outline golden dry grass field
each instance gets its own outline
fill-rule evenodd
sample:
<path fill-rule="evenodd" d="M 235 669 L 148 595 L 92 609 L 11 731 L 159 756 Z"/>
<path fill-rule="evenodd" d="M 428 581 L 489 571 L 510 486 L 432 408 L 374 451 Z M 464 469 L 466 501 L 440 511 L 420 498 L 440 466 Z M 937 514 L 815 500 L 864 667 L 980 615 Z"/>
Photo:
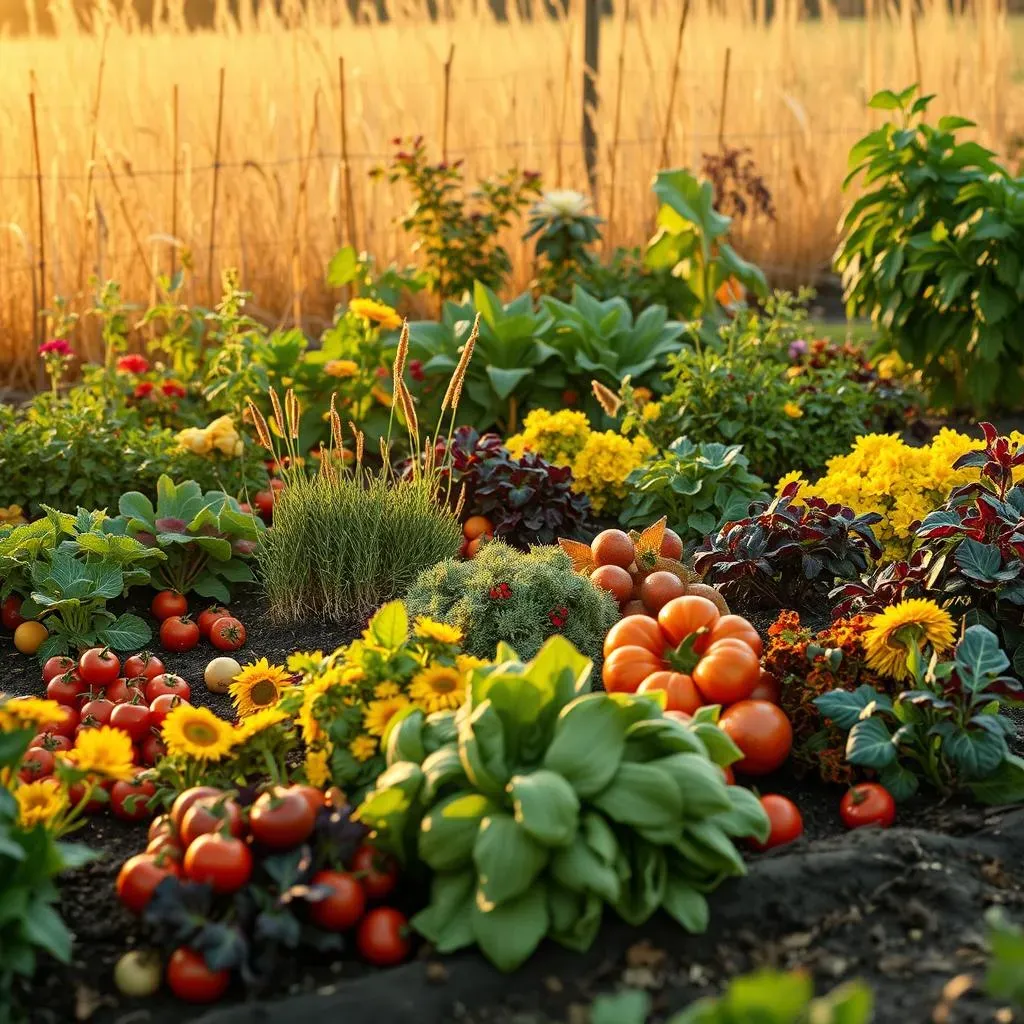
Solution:
<path fill-rule="evenodd" d="M 452 56 L 447 136 L 449 157 L 464 157 L 471 178 L 516 164 L 541 171 L 546 185 L 587 189 L 580 134 L 583 57 L 582 0 L 564 21 L 498 22 L 467 0 L 454 0 L 452 18 L 432 24 L 413 1 L 387 25 L 356 25 L 340 6 L 313 0 L 303 13 L 236 23 L 219 13 L 216 30 L 188 31 L 173 8 L 166 28 L 154 31 L 97 16 L 92 32 L 63 28 L 55 35 L 0 39 L 0 383 L 25 384 L 34 378 L 33 313 L 61 294 L 84 306 L 91 274 L 120 280 L 128 299 L 145 303 L 153 292 L 153 273 L 170 269 L 172 248 L 188 251 L 193 267 L 189 299 L 206 304 L 220 267 L 238 266 L 265 314 L 288 323 L 298 314 L 314 329 L 337 300 L 324 285 L 324 264 L 349 234 L 342 161 L 339 58 L 344 58 L 346 115 L 355 243 L 385 260 L 407 261 L 410 242 L 393 223 L 409 196 L 367 174 L 390 153 L 392 137 L 423 133 L 439 156 L 444 122 L 444 62 Z M 901 88 L 921 75 L 926 91 L 938 93 L 934 113 L 955 112 L 979 121 L 978 138 L 1009 159 L 1024 128 L 1024 48 L 1013 46 L 1019 27 L 993 0 L 979 0 L 954 17 L 945 4 L 926 0 L 916 22 L 876 1 L 869 20 L 840 20 L 827 5 L 821 20 L 804 20 L 790 0 L 767 25 L 738 0 L 694 0 L 685 29 L 668 141 L 669 163 L 694 167 L 717 145 L 720 124 L 728 144 L 750 146 L 777 203 L 778 220 L 744 227 L 737 244 L 779 283 L 806 282 L 827 266 L 843 201 L 840 187 L 849 148 L 880 117 L 864 107 L 875 88 Z M 609 243 L 642 243 L 649 233 L 653 206 L 648 185 L 661 160 L 676 53 L 680 5 L 659 0 L 633 0 L 630 19 L 606 18 L 601 26 L 598 205 Z M 512 233 L 517 288 L 531 276 L 527 253 Z M 221 68 L 225 82 L 217 174 L 218 94 Z M 37 181 L 30 93 L 34 96 L 41 177 Z M 722 115 L 723 67 L 731 51 L 725 110 Z"/>

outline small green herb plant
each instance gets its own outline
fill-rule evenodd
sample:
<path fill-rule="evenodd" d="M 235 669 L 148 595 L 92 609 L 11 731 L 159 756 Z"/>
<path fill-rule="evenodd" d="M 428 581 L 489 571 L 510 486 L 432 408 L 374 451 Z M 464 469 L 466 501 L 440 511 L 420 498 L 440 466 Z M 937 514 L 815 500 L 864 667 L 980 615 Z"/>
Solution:
<path fill-rule="evenodd" d="M 459 711 L 432 715 L 429 724 L 421 709 L 398 712 L 385 735 L 389 766 L 355 814 L 376 833 L 376 844 L 410 865 L 420 864 L 431 872 L 430 903 L 411 922 L 443 954 L 475 944 L 500 970 L 515 970 L 548 937 L 572 950 L 585 951 L 594 941 L 607 905 L 631 925 L 640 925 L 661 907 L 690 932 L 703 932 L 709 920 L 708 894 L 725 878 L 746 872 L 733 838 L 768 835 L 768 819 L 758 799 L 743 787 L 727 786 L 720 768 L 741 757 L 738 749 L 714 722 L 718 708 L 704 708 L 687 724 L 665 717 L 658 702 L 645 696 L 588 692 L 591 664 L 564 637 L 552 637 L 528 664 L 503 643 L 494 663 L 472 670 L 467 701 Z"/>
<path fill-rule="evenodd" d="M 914 642 L 906 641 L 913 686 L 893 698 L 865 684 L 852 691 L 835 690 L 816 698 L 814 702 L 824 716 L 849 733 L 846 750 L 847 762 L 877 771 L 879 782 L 899 801 L 914 795 L 923 780 L 944 795 L 965 791 L 984 804 L 1008 804 L 1024 800 L 1024 760 L 1011 753 L 1007 740 L 1015 735 L 1014 722 L 999 713 L 1007 696 L 1021 692 L 1021 684 L 1005 674 L 1010 664 L 995 635 L 982 625 L 967 627 L 950 661 L 941 661 L 933 654 L 927 660 Z"/>

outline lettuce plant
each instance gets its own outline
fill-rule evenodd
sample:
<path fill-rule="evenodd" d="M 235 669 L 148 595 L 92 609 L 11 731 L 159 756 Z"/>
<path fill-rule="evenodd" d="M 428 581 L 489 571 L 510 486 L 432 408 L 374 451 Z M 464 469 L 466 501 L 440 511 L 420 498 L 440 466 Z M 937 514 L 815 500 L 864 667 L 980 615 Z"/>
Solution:
<path fill-rule="evenodd" d="M 706 895 L 726 878 L 746 872 L 733 838 L 768 835 L 769 823 L 760 802 L 748 789 L 726 785 L 721 767 L 739 759 L 740 751 L 715 723 L 717 708 L 704 708 L 687 724 L 665 717 L 658 702 L 645 696 L 588 692 L 591 664 L 562 637 L 550 639 L 531 662 L 524 664 L 506 644 L 499 648 L 496 661 L 473 670 L 466 704 L 457 712 L 399 711 L 385 736 L 389 765 L 357 812 L 357 818 L 376 831 L 376 843 L 408 864 L 419 861 L 432 873 L 429 904 L 411 922 L 443 954 L 476 944 L 500 970 L 514 970 L 548 937 L 572 950 L 585 951 L 594 941 L 607 905 L 631 925 L 641 925 L 660 907 L 691 932 L 704 932 L 710 915 Z"/>

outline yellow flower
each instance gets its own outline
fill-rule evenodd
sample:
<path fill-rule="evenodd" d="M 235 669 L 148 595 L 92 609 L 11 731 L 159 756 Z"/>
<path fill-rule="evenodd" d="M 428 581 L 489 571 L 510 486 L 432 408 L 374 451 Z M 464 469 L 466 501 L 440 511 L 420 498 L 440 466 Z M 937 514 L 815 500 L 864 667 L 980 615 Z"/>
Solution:
<path fill-rule="evenodd" d="M 383 735 L 392 717 L 410 703 L 407 697 L 401 695 L 395 697 L 370 701 L 364 714 L 364 725 L 367 733 L 379 737 Z"/>
<path fill-rule="evenodd" d="M 804 478 L 799 470 L 793 470 L 783 476 L 778 482 L 776 486 L 776 494 L 780 495 L 787 485 L 795 482 L 799 484 L 802 488 L 809 487 L 808 483 Z"/>
<path fill-rule="evenodd" d="M 907 655 L 911 647 L 923 648 L 927 643 L 940 655 L 952 646 L 955 635 L 955 627 L 950 614 L 928 599 L 911 599 L 890 607 L 873 617 L 864 638 L 868 667 L 899 682 L 909 678 L 910 672 L 907 666 Z"/>
<path fill-rule="evenodd" d="M 627 491 L 625 482 L 630 473 L 654 453 L 654 446 L 643 435 L 631 440 L 612 431 L 592 432 L 573 464 L 574 490 L 588 496 L 594 511 L 598 513 L 607 510 L 612 513 L 626 496 Z"/>
<path fill-rule="evenodd" d="M 643 405 L 651 401 L 653 394 L 649 388 L 642 386 L 633 389 L 633 395 L 638 405 Z"/>
<path fill-rule="evenodd" d="M 162 725 L 162 736 L 170 755 L 213 761 L 221 760 L 238 741 L 234 728 L 205 708 L 194 707 L 188 704 L 182 704 L 168 713 Z"/>
<path fill-rule="evenodd" d="M 374 386 L 371 390 L 371 394 L 378 402 L 386 407 L 391 407 L 393 400 L 391 394 L 390 394 L 379 386 Z"/>
<path fill-rule="evenodd" d="M 487 661 L 468 654 L 461 654 L 456 657 L 456 664 L 460 671 L 466 676 L 475 669 L 489 663 Z"/>
<path fill-rule="evenodd" d="M 310 785 L 321 788 L 330 781 L 330 774 L 328 764 L 328 751 L 312 749 L 307 751 L 304 765 L 306 777 Z"/>
<path fill-rule="evenodd" d="M 321 650 L 310 652 L 296 652 L 290 655 L 286 662 L 288 671 L 294 675 L 316 671 L 324 660 L 324 655 Z"/>
<path fill-rule="evenodd" d="M 290 680 L 287 670 L 280 666 L 271 666 L 265 657 L 252 664 L 245 666 L 228 688 L 238 714 L 243 718 L 261 709 L 273 706 L 280 699 L 282 692 Z"/>
<path fill-rule="evenodd" d="M 805 369 L 804 365 L 795 365 L 787 368 L 786 373 L 787 379 L 793 379 L 803 374 Z"/>
<path fill-rule="evenodd" d="M 242 719 L 234 729 L 236 743 L 244 743 L 256 735 L 290 720 L 288 715 L 283 711 L 274 707 L 268 707 L 251 714 Z"/>
<path fill-rule="evenodd" d="M 349 750 L 352 755 L 357 761 L 362 762 L 368 761 L 376 754 L 378 747 L 377 741 L 370 736 L 362 734 L 354 739 L 349 745 Z"/>
<path fill-rule="evenodd" d="M 194 427 L 190 427 L 178 432 L 175 436 L 180 446 L 196 454 L 201 455 L 209 454 L 212 448 L 212 441 L 209 435 L 204 430 Z"/>
<path fill-rule="evenodd" d="M 787 417 L 795 419 L 802 417 L 804 413 L 800 406 L 794 402 L 786 402 L 783 407 L 783 411 Z"/>
<path fill-rule="evenodd" d="M 593 432 L 586 414 L 580 411 L 567 409 L 552 412 L 542 409 L 535 409 L 528 413 L 523 423 L 523 431 L 506 439 L 506 446 L 515 458 L 521 458 L 525 451 L 531 451 L 555 465 L 568 466 L 583 448 Z"/>
<path fill-rule="evenodd" d="M 373 692 L 375 697 L 379 699 L 384 699 L 397 696 L 401 693 L 400 687 L 395 683 L 390 681 L 386 681 L 379 684 L 375 687 Z"/>
<path fill-rule="evenodd" d="M 355 361 L 348 359 L 341 359 L 337 360 L 331 360 L 324 364 L 323 371 L 327 375 L 339 378 L 348 378 L 356 376 L 359 371 L 359 366 Z"/>
<path fill-rule="evenodd" d="M 49 826 L 66 807 L 66 793 L 54 778 L 45 778 L 38 781 L 22 785 L 15 789 L 14 795 L 18 805 L 18 825 L 24 831 L 30 831 L 38 825 Z"/>
<path fill-rule="evenodd" d="M 17 697 L 0 704 L 0 732 L 12 731 L 23 728 L 32 728 L 37 732 L 44 732 L 49 726 L 59 725 L 64 721 L 65 713 L 62 707 L 55 701 L 31 697 Z"/>
<path fill-rule="evenodd" d="M 62 756 L 80 771 L 110 779 L 128 781 L 138 772 L 134 762 L 134 752 L 130 737 L 122 730 L 108 726 L 79 731 L 73 749 Z"/>
<path fill-rule="evenodd" d="M 409 695 L 413 702 L 419 704 L 428 714 L 438 711 L 457 709 L 465 699 L 464 675 L 458 668 L 438 665 L 424 669 L 414 677 L 409 687 Z"/>
<path fill-rule="evenodd" d="M 353 298 L 349 304 L 349 312 L 365 320 L 376 323 L 386 330 L 397 329 L 402 326 L 402 319 L 393 308 L 383 303 L 371 299 L 361 298 Z"/>
<path fill-rule="evenodd" d="M 643 406 L 642 413 L 642 418 L 647 422 L 655 422 L 660 418 L 662 410 L 662 406 L 660 402 L 648 402 Z"/>
<path fill-rule="evenodd" d="M 459 645 L 463 639 L 463 634 L 458 628 L 429 618 L 422 615 L 415 620 L 414 632 L 419 639 L 431 640 L 442 644 Z"/>
<path fill-rule="evenodd" d="M 23 510 L 20 505 L 12 504 L 6 508 L 0 507 L 0 524 L 7 524 L 15 526 L 25 524 L 27 521 L 23 514 Z"/>

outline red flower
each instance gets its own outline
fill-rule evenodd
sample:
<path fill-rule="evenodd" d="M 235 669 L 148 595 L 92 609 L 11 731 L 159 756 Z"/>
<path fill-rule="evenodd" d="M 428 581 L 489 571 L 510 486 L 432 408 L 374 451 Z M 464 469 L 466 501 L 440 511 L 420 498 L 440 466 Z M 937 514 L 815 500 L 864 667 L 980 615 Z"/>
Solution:
<path fill-rule="evenodd" d="M 409 362 L 409 367 L 410 377 L 415 381 L 422 382 L 425 378 L 422 361 L 418 359 L 414 359 Z"/>
<path fill-rule="evenodd" d="M 184 387 L 176 381 L 171 380 L 163 383 L 160 389 L 163 395 L 170 397 L 177 397 L 182 398 L 186 397 L 186 391 Z"/>
<path fill-rule="evenodd" d="M 563 606 L 552 610 L 548 614 L 549 620 L 556 629 L 560 629 L 566 624 L 568 613 L 568 609 Z"/>
<path fill-rule="evenodd" d="M 144 381 L 137 384 L 133 392 L 133 397 L 136 399 L 143 399 L 149 397 L 154 389 L 154 383 L 149 381 Z"/>
<path fill-rule="evenodd" d="M 379 367 L 376 371 L 376 376 L 380 379 L 388 379 L 390 375 L 388 370 L 384 367 Z"/>
<path fill-rule="evenodd" d="M 578 404 L 579 398 L 578 392 L 574 390 L 568 389 L 562 392 L 562 402 L 567 407 L 572 407 Z"/>
<path fill-rule="evenodd" d="M 44 356 L 51 353 L 54 353 L 60 356 L 71 356 L 71 349 L 69 344 L 66 340 L 60 339 L 55 339 L 43 343 L 39 346 L 38 351 L 39 355 Z"/>
<path fill-rule="evenodd" d="M 507 582 L 503 582 L 490 589 L 489 595 L 492 600 L 506 600 L 510 599 L 512 595 L 510 586 Z"/>
<path fill-rule="evenodd" d="M 116 367 L 119 372 L 137 375 L 145 373 L 150 367 L 148 360 L 144 356 L 137 354 L 129 354 L 118 359 Z"/>

